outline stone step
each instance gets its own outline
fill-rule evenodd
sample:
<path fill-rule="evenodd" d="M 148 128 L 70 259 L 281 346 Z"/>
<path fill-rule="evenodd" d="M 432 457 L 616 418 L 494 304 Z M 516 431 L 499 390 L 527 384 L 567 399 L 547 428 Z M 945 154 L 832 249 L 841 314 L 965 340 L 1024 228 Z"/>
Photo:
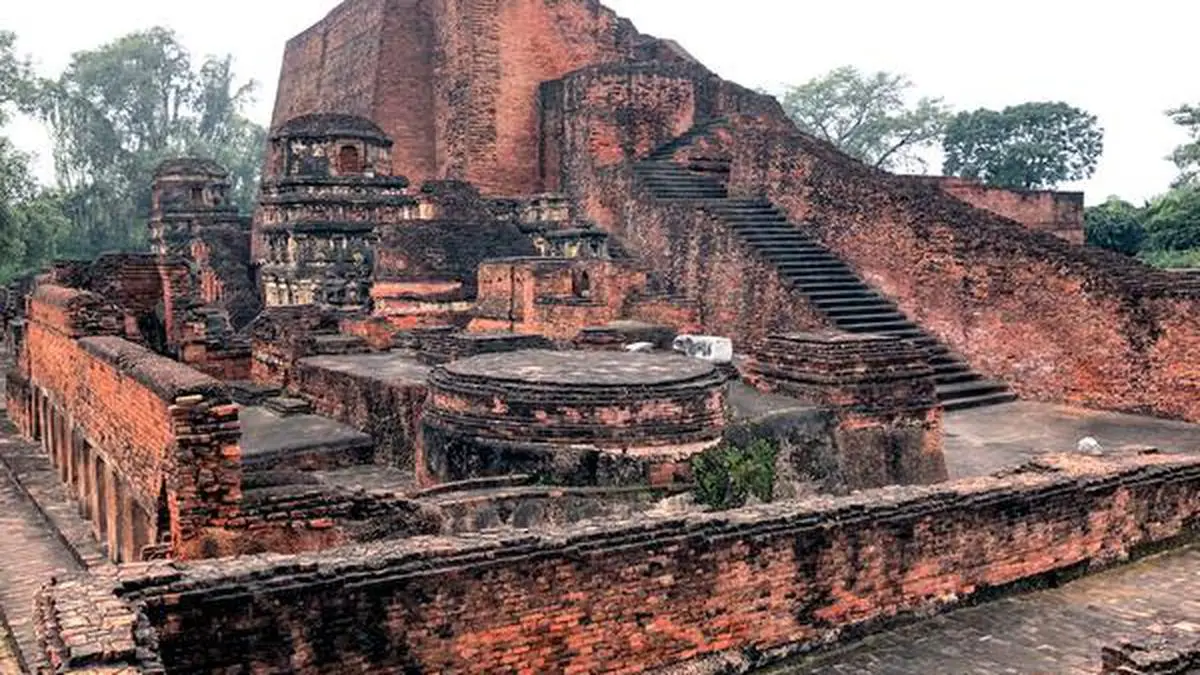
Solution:
<path fill-rule="evenodd" d="M 971 372 L 970 368 L 965 362 L 959 361 L 951 361 L 934 366 L 935 375 L 941 376 L 944 375 L 952 375 L 965 372 Z"/>
<path fill-rule="evenodd" d="M 944 410 L 948 411 L 963 410 L 1001 404 L 1015 401 L 1019 398 L 1015 393 L 1009 392 L 999 392 L 981 395 L 942 400 Z"/>
<path fill-rule="evenodd" d="M 937 386 L 938 399 L 945 400 L 981 396 L 1009 391 L 1007 385 L 1001 382 L 982 379 L 978 380 Z"/>
<path fill-rule="evenodd" d="M 982 375 L 967 368 L 963 371 L 951 373 L 939 374 L 935 372 L 934 380 L 937 385 L 949 385 L 977 381 L 983 379 Z"/>
<path fill-rule="evenodd" d="M 815 269 L 800 267 L 793 268 L 791 267 L 785 268 L 781 266 L 779 269 L 786 277 L 796 280 L 802 280 L 806 282 L 841 282 L 848 283 L 850 282 L 861 283 L 861 281 L 857 276 L 847 272 L 831 272 L 827 270 Z"/>
<path fill-rule="evenodd" d="M 745 240 L 761 244 L 763 248 L 776 248 L 781 245 L 800 246 L 811 244 L 811 240 L 806 239 L 800 234 L 794 231 L 782 230 L 746 232 L 738 232 L 739 236 Z M 839 260 L 830 253 L 816 249 L 809 249 L 812 254 L 821 254 L 835 260 Z"/>
<path fill-rule="evenodd" d="M 313 409 L 311 403 L 304 399 L 292 397 L 277 396 L 268 398 L 263 402 L 263 406 L 283 417 L 307 414 L 311 413 Z"/>
<path fill-rule="evenodd" d="M 904 314 L 898 311 L 893 311 L 865 313 L 854 315 L 834 317 L 835 322 L 840 326 L 849 326 L 854 325 L 869 324 L 882 321 L 905 320 L 906 318 Z"/>
<path fill-rule="evenodd" d="M 832 276 L 839 276 L 848 275 L 857 278 L 853 271 L 843 266 L 839 266 L 834 263 L 824 262 L 809 263 L 801 260 L 790 260 L 782 262 L 768 258 L 771 262 L 775 263 L 777 269 L 784 272 L 809 275 L 824 274 Z"/>
<path fill-rule="evenodd" d="M 806 260 L 814 255 L 832 256 L 828 251 L 824 250 L 817 245 L 799 242 L 782 245 L 777 245 L 762 249 L 761 253 L 769 257 L 783 261 L 790 260 Z M 848 269 L 852 269 L 842 261 L 837 260 L 837 264 Z"/>
<path fill-rule="evenodd" d="M 826 297 L 819 295 L 810 295 L 809 299 L 812 304 L 825 313 L 841 311 L 849 311 L 869 307 L 875 307 L 883 303 L 890 304 L 886 299 L 875 293 L 871 293 L 856 298 L 842 297 Z"/>
<path fill-rule="evenodd" d="M 875 333 L 892 335 L 898 337 L 918 337 L 922 336 L 916 325 L 904 319 L 890 321 L 861 324 L 855 324 L 841 328 L 847 332 L 858 333 Z M 902 332 L 911 333 L 901 336 L 892 334 L 895 332 Z"/>
<path fill-rule="evenodd" d="M 834 319 L 848 318 L 893 312 L 899 314 L 893 303 L 881 297 L 878 297 L 866 303 L 856 303 L 848 305 L 835 304 L 815 303 L 826 315 Z"/>
<path fill-rule="evenodd" d="M 722 195 L 715 193 L 693 192 L 655 192 L 654 195 L 657 199 L 677 199 L 700 200 L 710 200 L 722 198 Z"/>
<path fill-rule="evenodd" d="M 879 297 L 874 291 L 863 289 L 858 290 L 838 290 L 816 291 L 808 292 L 809 299 L 815 301 L 821 300 L 830 301 L 839 301 L 873 300 Z"/>
<path fill-rule="evenodd" d="M 808 293 L 817 293 L 829 291 L 854 291 L 867 292 L 871 289 L 864 284 L 856 280 L 852 281 L 820 281 L 808 280 L 801 278 L 789 278 L 793 285 Z"/>

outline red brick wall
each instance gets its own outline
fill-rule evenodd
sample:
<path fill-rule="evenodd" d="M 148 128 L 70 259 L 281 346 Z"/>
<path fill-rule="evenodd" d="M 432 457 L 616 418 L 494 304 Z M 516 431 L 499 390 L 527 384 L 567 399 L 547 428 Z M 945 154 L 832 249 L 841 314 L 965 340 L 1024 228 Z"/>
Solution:
<path fill-rule="evenodd" d="M 1084 194 L 1079 192 L 1033 191 L 1019 191 L 990 187 L 974 181 L 951 177 L 922 177 L 912 177 L 917 181 L 933 183 L 948 193 L 970 204 L 1021 223 L 1034 230 L 1049 232 L 1073 243 L 1084 244 Z"/>
<path fill-rule="evenodd" d="M 459 537 L 382 542 L 346 553 L 331 552 L 305 558 L 303 567 L 290 561 L 250 560 L 233 569 L 201 562 L 128 587 L 124 597 L 151 610 L 167 670 L 222 672 L 252 665 L 257 672 L 343 673 L 446 672 L 638 672 L 724 653 L 745 669 L 895 618 L 932 612 L 1014 584 L 1114 563 L 1151 547 L 1194 534 L 1200 512 L 1200 463 L 1162 456 L 1102 462 L 1078 457 L 1045 458 L 1045 470 L 999 478 L 982 478 L 935 487 L 890 489 L 885 497 L 870 491 L 842 498 L 792 502 L 730 512 L 563 531 L 553 536 Z M 49 593 L 81 592 L 52 586 Z"/>
<path fill-rule="evenodd" d="M 285 52 L 273 126 L 301 114 L 316 112 L 346 112 L 374 119 L 396 142 L 393 151 L 395 171 L 418 180 L 435 177 L 453 177 L 472 181 L 489 194 L 520 194 L 540 191 L 537 91 L 540 83 L 592 64 L 652 56 L 680 58 L 672 49 L 660 48 L 595 0 L 348 0 L 312 28 L 290 41 Z"/>
<path fill-rule="evenodd" d="M 816 140 L 776 123 L 740 118 L 722 132 L 733 157 L 731 189 L 744 195 L 766 194 L 796 222 L 809 222 L 815 234 L 874 286 L 893 298 L 909 316 L 966 356 L 978 370 L 1005 381 L 1024 397 L 1200 421 L 1200 330 L 1191 318 L 1200 314 L 1200 295 L 1196 288 L 1121 255 L 1072 245 L 1043 232 L 1031 232 L 1017 222 L 971 207 L 934 187 L 869 169 Z"/>
<path fill-rule="evenodd" d="M 111 557 L 122 561 L 137 560 L 142 549 L 169 535 L 175 552 L 184 557 L 195 552 L 206 532 L 237 511 L 240 483 L 237 410 L 217 381 L 113 335 L 89 337 L 77 330 L 85 301 L 95 310 L 100 299 L 82 291 L 42 286 L 31 299 L 31 318 L 24 347 L 27 354 L 33 414 L 40 418 L 25 434 L 40 436 L 65 482 L 75 490 L 99 535 L 108 539 Z M 155 526 L 163 506 L 169 511 L 171 533 L 158 532 Z"/>
<path fill-rule="evenodd" d="M 272 128 L 294 117 L 315 112 L 338 112 L 373 118 L 375 84 L 381 46 L 381 36 L 387 0 L 348 0 L 331 11 L 323 20 L 289 42 L 285 50 Z"/>
<path fill-rule="evenodd" d="M 500 330 L 542 335 L 552 339 L 571 339 L 584 327 L 601 325 L 620 318 L 631 297 L 645 288 L 646 274 L 641 270 L 609 260 L 586 259 L 528 258 L 484 262 L 479 268 L 476 318 L 468 329 L 476 331 Z M 584 283 L 588 289 L 587 297 L 579 294 Z"/>

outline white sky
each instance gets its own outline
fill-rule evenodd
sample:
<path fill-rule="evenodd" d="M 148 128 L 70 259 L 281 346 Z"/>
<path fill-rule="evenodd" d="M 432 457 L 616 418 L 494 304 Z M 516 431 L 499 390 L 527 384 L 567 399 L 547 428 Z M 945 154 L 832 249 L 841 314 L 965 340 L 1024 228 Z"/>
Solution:
<path fill-rule="evenodd" d="M 1115 193 L 1134 202 L 1164 191 L 1175 174 L 1165 156 L 1186 137 L 1162 113 L 1183 102 L 1200 103 L 1200 81 L 1195 80 L 1195 27 L 1200 24 L 1200 3 L 1193 0 L 1154 0 L 1099 2 L 1092 0 L 1007 0 L 1003 3 L 938 0 L 738 0 L 604 0 L 645 32 L 674 39 L 721 76 L 752 87 L 802 82 L 844 64 L 903 73 L 916 82 L 920 94 L 942 96 L 957 109 L 996 108 L 1027 101 L 1062 100 L 1096 114 L 1106 131 L 1105 152 L 1095 177 L 1080 185 L 1062 187 L 1087 190 L 1089 203 Z M 200 3 L 177 0 L 0 0 L 0 28 L 16 31 L 19 51 L 32 54 L 40 72 L 57 75 L 74 51 L 94 47 L 133 30 L 159 25 L 173 28 L 194 55 L 233 53 L 239 75 L 258 79 L 263 86 L 253 115 L 264 124 L 268 121 L 285 40 L 320 19 L 339 0 L 210 0 Z M 33 122 L 18 121 L 7 131 L 19 146 L 42 154 L 42 176 L 50 176 L 47 135 Z"/>

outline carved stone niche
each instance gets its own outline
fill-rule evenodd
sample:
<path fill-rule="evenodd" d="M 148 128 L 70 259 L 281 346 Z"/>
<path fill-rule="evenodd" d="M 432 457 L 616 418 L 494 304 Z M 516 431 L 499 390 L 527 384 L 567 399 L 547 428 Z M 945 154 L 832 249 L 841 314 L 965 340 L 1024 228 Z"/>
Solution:
<path fill-rule="evenodd" d="M 895 484 L 925 484 L 947 480 L 943 449 L 943 409 L 939 403 L 927 350 L 908 341 L 885 336 L 827 331 L 772 336 L 755 347 L 742 366 L 747 381 L 761 391 L 786 395 L 807 403 L 831 409 L 838 416 L 835 435 L 841 479 L 848 489 L 863 489 Z"/>

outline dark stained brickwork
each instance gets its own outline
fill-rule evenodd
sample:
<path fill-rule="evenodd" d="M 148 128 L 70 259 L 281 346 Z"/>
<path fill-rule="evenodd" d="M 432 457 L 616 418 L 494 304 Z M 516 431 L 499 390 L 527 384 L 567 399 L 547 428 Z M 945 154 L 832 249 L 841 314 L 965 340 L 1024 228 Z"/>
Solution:
<path fill-rule="evenodd" d="M 157 629 L 161 659 L 168 669 L 207 673 L 252 666 L 265 672 L 293 671 L 300 662 L 305 673 L 486 672 L 529 669 L 538 672 L 584 672 L 625 667 L 635 671 L 723 655 L 743 667 L 765 663 L 905 616 L 936 611 L 1042 577 L 1111 564 L 1153 546 L 1195 533 L 1200 464 L 1177 457 L 1152 456 L 1104 461 L 1062 457 L 1045 459 L 1039 470 L 1004 477 L 802 501 L 682 518 L 661 517 L 568 529 L 552 535 L 521 534 L 408 539 L 282 560 L 252 559 L 175 568 L 157 564 L 115 579 L 98 577 L 91 584 L 120 598 L 130 614 L 143 613 Z M 93 592 L 72 583 L 46 591 L 52 596 Z"/>

